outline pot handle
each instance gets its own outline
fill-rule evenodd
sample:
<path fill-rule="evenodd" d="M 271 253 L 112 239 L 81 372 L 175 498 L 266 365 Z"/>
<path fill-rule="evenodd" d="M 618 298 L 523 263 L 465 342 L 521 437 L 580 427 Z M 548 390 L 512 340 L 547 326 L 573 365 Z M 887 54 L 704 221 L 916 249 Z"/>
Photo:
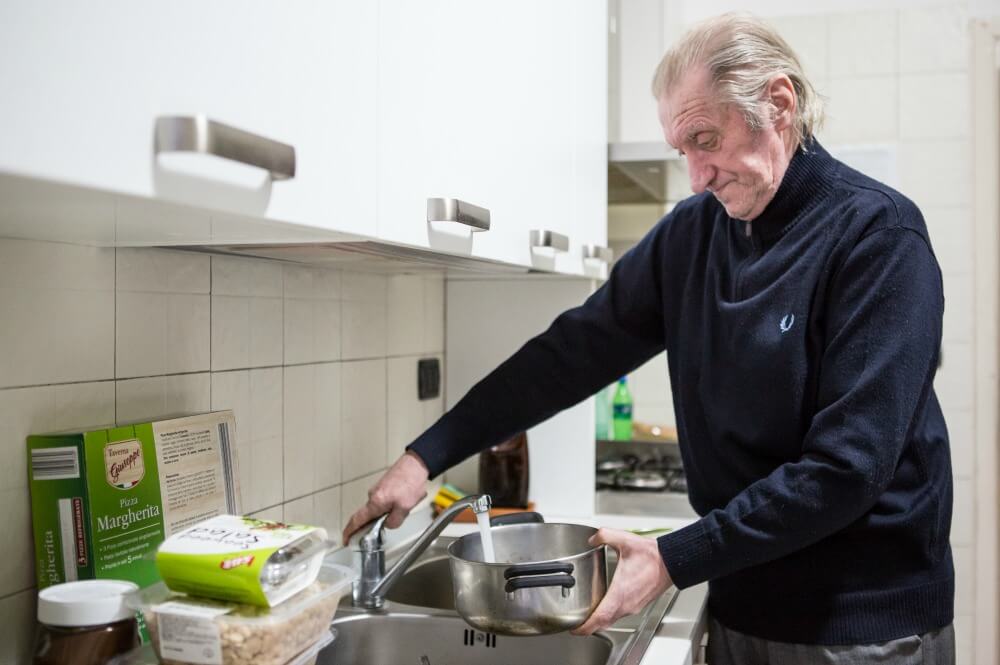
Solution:
<path fill-rule="evenodd" d="M 490 526 L 493 527 L 517 524 L 534 523 L 545 523 L 541 514 L 537 512 L 530 512 L 526 511 L 497 516 L 490 519 Z"/>
<path fill-rule="evenodd" d="M 572 574 L 575 566 L 571 563 L 565 563 L 548 562 L 544 563 L 539 563 L 519 564 L 510 566 L 504 570 L 504 578 L 508 580 L 523 576 L 564 574 L 568 575 Z"/>
<path fill-rule="evenodd" d="M 569 589 L 575 586 L 575 579 L 570 574 L 555 574 L 551 575 L 536 575 L 521 577 L 516 577 L 507 581 L 505 588 L 505 593 L 512 593 L 519 589 L 543 587 L 562 587 L 565 589 Z"/>

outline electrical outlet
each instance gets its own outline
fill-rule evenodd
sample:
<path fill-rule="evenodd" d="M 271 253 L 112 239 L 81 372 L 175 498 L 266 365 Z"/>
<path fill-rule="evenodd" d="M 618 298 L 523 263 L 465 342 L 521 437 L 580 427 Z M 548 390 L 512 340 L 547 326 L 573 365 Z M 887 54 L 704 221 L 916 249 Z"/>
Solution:
<path fill-rule="evenodd" d="M 418 360 L 418 399 L 422 401 L 437 398 L 440 394 L 440 361 L 436 358 L 427 358 Z"/>

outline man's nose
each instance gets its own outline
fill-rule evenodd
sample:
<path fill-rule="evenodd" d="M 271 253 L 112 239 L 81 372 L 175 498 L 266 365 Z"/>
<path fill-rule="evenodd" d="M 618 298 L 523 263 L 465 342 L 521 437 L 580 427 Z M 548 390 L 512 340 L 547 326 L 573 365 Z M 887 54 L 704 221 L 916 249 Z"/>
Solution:
<path fill-rule="evenodd" d="M 687 158 L 687 164 L 692 191 L 696 194 L 702 193 L 713 180 L 715 171 L 710 165 L 698 158 L 693 158 L 689 155 Z"/>

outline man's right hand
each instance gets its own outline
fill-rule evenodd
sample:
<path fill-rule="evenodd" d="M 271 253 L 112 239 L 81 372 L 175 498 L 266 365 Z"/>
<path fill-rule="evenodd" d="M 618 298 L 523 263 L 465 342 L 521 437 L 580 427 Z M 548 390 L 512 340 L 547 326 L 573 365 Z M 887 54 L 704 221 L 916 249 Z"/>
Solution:
<path fill-rule="evenodd" d="M 413 507 L 426 496 L 426 482 L 429 477 L 428 469 L 419 456 L 411 452 L 405 452 L 368 491 L 368 502 L 352 515 L 343 531 L 343 545 L 347 545 L 350 536 L 366 524 L 387 513 L 390 514 L 385 523 L 387 528 L 396 528 L 401 525 Z"/>

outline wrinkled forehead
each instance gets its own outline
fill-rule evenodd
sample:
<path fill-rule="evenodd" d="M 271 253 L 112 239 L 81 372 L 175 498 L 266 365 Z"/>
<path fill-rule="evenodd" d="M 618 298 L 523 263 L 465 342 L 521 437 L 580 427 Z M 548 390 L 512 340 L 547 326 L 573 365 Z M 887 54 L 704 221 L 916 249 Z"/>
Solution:
<path fill-rule="evenodd" d="M 702 68 L 697 68 L 683 75 L 658 98 L 658 116 L 668 141 L 675 146 L 679 145 L 692 124 L 706 124 L 719 121 L 724 114 L 725 109 L 711 85 L 708 73 Z"/>

